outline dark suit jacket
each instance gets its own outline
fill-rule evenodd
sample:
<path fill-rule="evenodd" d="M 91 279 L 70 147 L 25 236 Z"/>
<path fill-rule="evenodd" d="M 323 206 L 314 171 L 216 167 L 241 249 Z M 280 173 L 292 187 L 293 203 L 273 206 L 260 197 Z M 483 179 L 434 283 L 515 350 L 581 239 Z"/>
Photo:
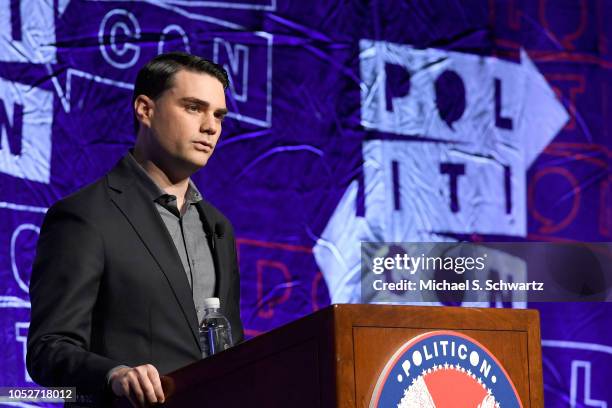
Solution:
<path fill-rule="evenodd" d="M 200 359 L 197 318 L 190 287 L 176 248 L 153 202 L 148 199 L 123 158 L 104 178 L 53 205 L 48 211 L 42 226 L 30 283 L 31 317 L 28 340 L 27 367 L 32 378 L 43 386 L 77 386 L 77 392 L 99 394 L 105 391 L 107 371 L 118 365 L 135 366 L 150 363 L 164 374 Z M 235 343 L 244 339 L 239 307 L 239 276 L 234 235 L 230 222 L 212 205 L 203 201 L 198 204 L 215 262 L 216 278 L 216 294 L 221 300 L 221 311 L 230 321 Z"/>

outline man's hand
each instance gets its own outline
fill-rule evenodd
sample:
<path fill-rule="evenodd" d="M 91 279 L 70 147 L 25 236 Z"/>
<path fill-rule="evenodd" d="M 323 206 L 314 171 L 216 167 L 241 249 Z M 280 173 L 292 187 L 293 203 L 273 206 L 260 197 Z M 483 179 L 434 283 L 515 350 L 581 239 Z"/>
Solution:
<path fill-rule="evenodd" d="M 113 393 L 118 396 L 126 396 L 134 407 L 144 407 L 151 404 L 158 403 L 163 403 L 165 400 L 159 374 L 156 368 L 153 365 L 148 364 L 135 367 L 122 367 L 113 372 L 110 377 L 110 383 Z"/>

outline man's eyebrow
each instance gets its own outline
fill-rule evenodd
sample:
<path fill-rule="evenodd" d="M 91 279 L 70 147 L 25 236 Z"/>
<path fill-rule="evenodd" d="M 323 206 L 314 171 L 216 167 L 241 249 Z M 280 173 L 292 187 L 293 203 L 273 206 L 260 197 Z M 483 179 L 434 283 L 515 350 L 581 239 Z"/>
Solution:
<path fill-rule="evenodd" d="M 181 102 L 185 102 L 192 103 L 207 107 L 210 105 L 209 102 L 193 97 L 184 97 L 180 99 Z"/>
<path fill-rule="evenodd" d="M 179 100 L 183 102 L 191 103 L 199 105 L 203 107 L 209 107 L 210 103 L 206 101 L 193 97 L 184 97 Z M 225 115 L 228 113 L 228 109 L 224 108 L 216 109 L 216 113 L 223 115 Z"/>

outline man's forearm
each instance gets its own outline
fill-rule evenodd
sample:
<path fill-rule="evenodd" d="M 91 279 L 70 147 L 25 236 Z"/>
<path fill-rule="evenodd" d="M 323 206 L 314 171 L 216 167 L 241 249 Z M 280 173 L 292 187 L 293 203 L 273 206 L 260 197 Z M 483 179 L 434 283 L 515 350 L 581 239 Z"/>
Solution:
<path fill-rule="evenodd" d="M 26 361 L 28 371 L 34 381 L 43 386 L 66 386 L 77 387 L 77 392 L 100 392 L 106 387 L 106 375 L 111 369 L 120 365 L 121 363 L 84 349 L 74 340 L 60 335 L 47 334 L 33 340 L 29 346 Z"/>

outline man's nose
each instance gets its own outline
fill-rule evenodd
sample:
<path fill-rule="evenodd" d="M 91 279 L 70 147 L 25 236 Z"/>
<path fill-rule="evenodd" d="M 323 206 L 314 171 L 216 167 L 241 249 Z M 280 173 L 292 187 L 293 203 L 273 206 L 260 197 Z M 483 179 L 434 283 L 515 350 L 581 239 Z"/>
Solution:
<path fill-rule="evenodd" d="M 212 135 L 216 133 L 218 125 L 216 119 L 213 114 L 204 114 L 203 117 L 200 128 L 200 132 L 202 133 L 206 133 Z"/>

